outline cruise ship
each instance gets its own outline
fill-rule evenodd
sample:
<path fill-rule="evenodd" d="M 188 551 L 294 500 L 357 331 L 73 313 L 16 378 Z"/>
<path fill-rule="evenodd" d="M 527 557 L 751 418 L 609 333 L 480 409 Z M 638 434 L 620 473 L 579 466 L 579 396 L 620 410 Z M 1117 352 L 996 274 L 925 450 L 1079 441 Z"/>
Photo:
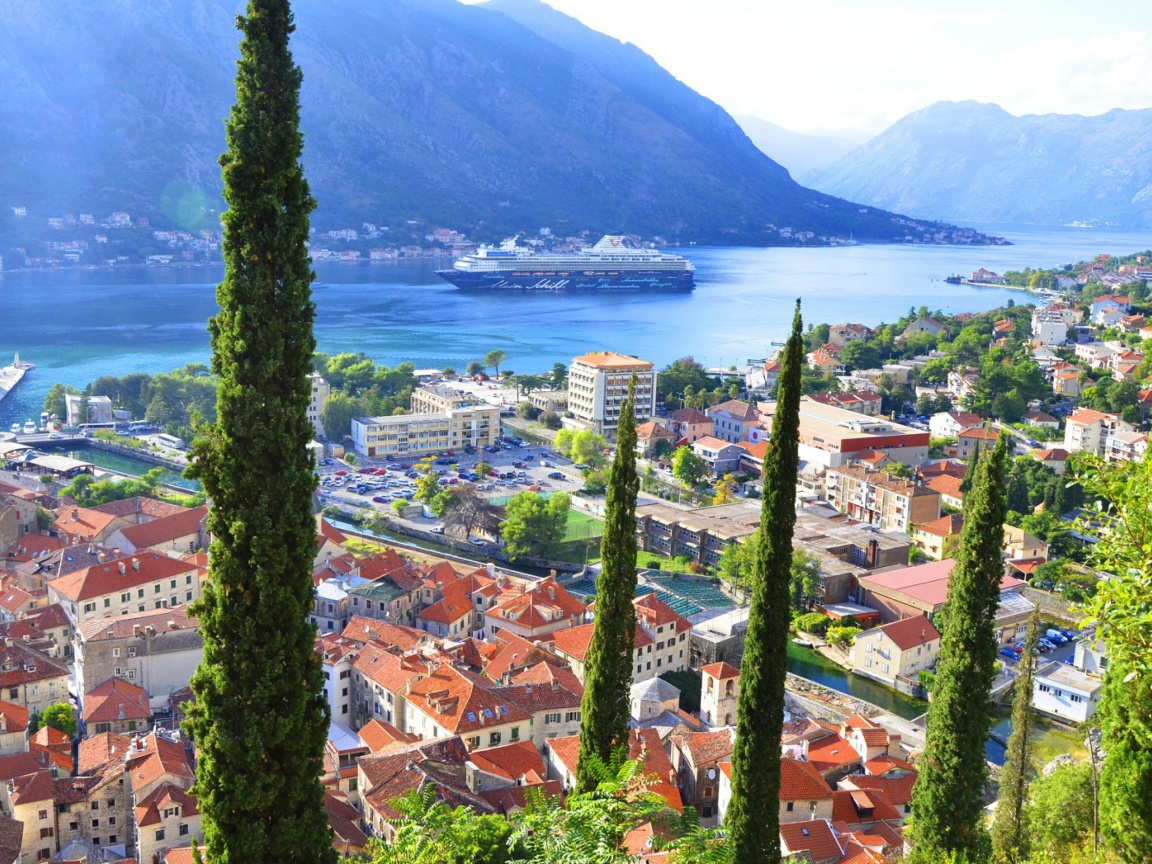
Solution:
<path fill-rule="evenodd" d="M 622 236 L 605 236 L 593 246 L 574 253 L 539 253 L 516 245 L 516 238 L 506 241 L 497 248 L 483 247 L 456 260 L 452 269 L 437 271 L 438 275 L 458 288 L 489 291 L 566 292 L 577 293 L 631 291 L 691 291 L 694 287 L 695 266 L 682 256 L 626 246 Z"/>

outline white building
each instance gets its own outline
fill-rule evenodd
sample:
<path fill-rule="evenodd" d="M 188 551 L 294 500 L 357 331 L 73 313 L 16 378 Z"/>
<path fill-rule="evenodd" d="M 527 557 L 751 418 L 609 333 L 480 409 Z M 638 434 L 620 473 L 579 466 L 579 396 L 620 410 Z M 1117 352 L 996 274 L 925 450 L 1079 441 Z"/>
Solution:
<path fill-rule="evenodd" d="M 568 395 L 569 409 L 579 425 L 590 428 L 601 434 L 613 434 L 617 427 L 621 407 L 626 400 L 631 376 L 636 374 L 635 415 L 639 422 L 655 415 L 657 373 L 651 362 L 611 352 L 595 352 L 573 358 L 568 374 Z"/>
<path fill-rule="evenodd" d="M 1087 409 L 1076 409 L 1067 421 L 1065 429 L 1064 449 L 1070 453 L 1079 452 L 1086 452 L 1096 455 L 1107 455 L 1111 450 L 1111 437 L 1116 433 L 1133 431 L 1132 426 L 1121 419 L 1119 415 Z"/>
<path fill-rule="evenodd" d="M 330 384 L 318 373 L 314 372 L 308 376 L 311 388 L 310 402 L 307 411 L 307 417 L 312 424 L 316 435 L 321 436 L 326 435 L 321 420 L 321 414 L 324 404 L 331 392 Z"/>
<path fill-rule="evenodd" d="M 933 438 L 957 438 L 962 431 L 983 426 L 984 418 L 972 413 L 960 410 L 954 410 L 935 414 L 929 419 L 929 429 Z"/>
<path fill-rule="evenodd" d="M 476 448 L 494 444 L 499 434 L 499 406 L 478 405 L 469 407 L 454 408 L 442 413 L 400 415 L 369 418 L 354 418 L 351 424 L 351 435 L 356 454 L 372 458 L 390 458 L 430 454 L 469 446 Z"/>
<path fill-rule="evenodd" d="M 65 398 L 66 410 L 66 422 L 68 426 L 78 426 L 86 424 L 94 424 L 105 425 L 113 423 L 112 403 L 109 396 L 92 396 L 85 399 L 83 395 L 66 394 Z"/>
<path fill-rule="evenodd" d="M 1052 662 L 1036 671 L 1034 680 L 1033 707 L 1039 712 L 1073 723 L 1083 723 L 1095 714 L 1103 686 L 1102 677 L 1085 672 L 1065 663 Z"/>
<path fill-rule="evenodd" d="M 1058 310 L 1054 310 L 1047 307 L 1041 307 L 1034 311 L 1032 317 L 1032 332 L 1033 340 L 1041 345 L 1051 346 L 1064 344 L 1067 340 L 1068 324 Z"/>

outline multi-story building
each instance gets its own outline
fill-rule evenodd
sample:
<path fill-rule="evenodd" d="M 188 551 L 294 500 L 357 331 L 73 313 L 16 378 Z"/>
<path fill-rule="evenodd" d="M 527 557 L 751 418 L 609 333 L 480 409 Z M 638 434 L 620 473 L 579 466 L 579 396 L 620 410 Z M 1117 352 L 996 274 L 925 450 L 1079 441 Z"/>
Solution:
<path fill-rule="evenodd" d="M 846 467 L 828 469 L 825 480 L 829 504 L 854 519 L 876 526 L 879 530 L 907 533 L 912 525 L 935 521 L 940 515 L 940 494 L 916 481 L 894 477 L 886 473 L 870 471 L 862 467 Z"/>
<path fill-rule="evenodd" d="M 195 619 L 188 617 L 186 605 L 172 608 L 130 613 L 111 619 L 94 619 L 83 622 L 74 633 L 75 668 L 78 692 L 85 693 L 97 685 L 114 677 L 122 678 L 143 688 L 156 708 L 167 705 L 170 695 L 186 686 L 202 657 L 203 643 Z"/>
<path fill-rule="evenodd" d="M 1082 452 L 1103 456 L 1109 453 L 1111 436 L 1118 432 L 1132 432 L 1133 427 L 1121 419 L 1119 415 L 1087 409 L 1077 408 L 1067 420 L 1065 430 L 1064 449 L 1071 453 Z"/>
<path fill-rule="evenodd" d="M 758 424 L 759 414 L 751 404 L 735 400 L 729 400 L 706 409 L 705 413 L 713 422 L 712 436 L 730 443 L 736 443 L 748 440 L 749 432 Z"/>
<path fill-rule="evenodd" d="M 956 438 L 964 430 L 982 427 L 985 419 L 974 413 L 958 410 L 952 410 L 935 414 L 929 419 L 929 430 L 932 436 L 938 438 Z"/>
<path fill-rule="evenodd" d="M 331 388 L 328 382 L 316 371 L 308 375 L 311 390 L 307 416 L 314 429 L 314 433 L 318 437 L 324 436 L 325 432 L 321 417 L 324 404 L 331 392 Z"/>
<path fill-rule="evenodd" d="M 696 441 L 691 445 L 692 451 L 704 461 L 712 474 L 718 477 L 726 473 L 737 471 L 741 459 L 746 451 L 742 446 L 728 442 L 712 436 L 707 436 Z"/>
<path fill-rule="evenodd" d="M 596 352 L 573 358 L 568 374 L 569 410 L 579 424 L 605 435 L 613 434 L 617 428 L 621 406 L 626 402 L 631 377 L 636 375 L 635 406 L 634 412 L 638 422 L 655 415 L 657 374 L 651 362 L 611 352 Z"/>
<path fill-rule="evenodd" d="M 828 341 L 833 344 L 843 347 L 849 342 L 864 339 L 870 337 L 873 331 L 864 325 L 853 323 L 845 323 L 830 327 Z"/>
<path fill-rule="evenodd" d="M 693 408 L 683 408 L 668 414 L 669 429 L 676 437 L 690 444 L 713 433 L 713 422 L 705 413 Z"/>
<path fill-rule="evenodd" d="M 52 705 L 68 699 L 69 668 L 61 662 L 10 637 L 5 637 L 0 645 L 0 698 L 32 713 L 41 712 Z"/>
<path fill-rule="evenodd" d="M 899 677 L 910 683 L 916 682 L 920 671 L 934 667 L 940 643 L 940 634 L 930 621 L 922 615 L 879 626 L 858 635 L 851 650 L 852 670 L 858 674 L 893 685 Z"/>
<path fill-rule="evenodd" d="M 1032 314 L 1032 333 L 1033 341 L 1043 345 L 1063 345 L 1067 340 L 1068 324 L 1059 311 L 1046 307 L 1039 307 Z"/>
<path fill-rule="evenodd" d="M 486 404 L 470 394 L 460 392 L 451 387 L 443 385 L 423 385 L 413 390 L 411 398 L 411 410 L 413 414 L 436 413 L 443 413 L 455 408 L 468 407 Z"/>
<path fill-rule="evenodd" d="M 915 467 L 928 459 L 929 432 L 916 430 L 881 418 L 867 417 L 855 412 L 817 402 L 808 397 L 802 397 L 800 407 L 800 458 L 822 467 L 837 467 L 855 458 L 857 454 L 869 450 L 882 453 L 894 461 Z M 761 417 L 761 428 L 752 430 L 749 436 L 753 443 L 770 436 L 777 402 L 762 402 L 758 407 Z"/>
<path fill-rule="evenodd" d="M 53 580 L 48 583 L 49 602 L 60 603 L 75 628 L 80 622 L 187 604 L 199 598 L 207 577 L 206 569 L 195 563 L 155 553 L 147 552 L 112 559 Z"/>
<path fill-rule="evenodd" d="M 356 454 L 372 458 L 392 458 L 423 455 L 468 447 L 477 448 L 494 444 L 499 434 L 499 406 L 476 405 L 452 408 L 442 412 L 352 419 L 351 434 Z"/>

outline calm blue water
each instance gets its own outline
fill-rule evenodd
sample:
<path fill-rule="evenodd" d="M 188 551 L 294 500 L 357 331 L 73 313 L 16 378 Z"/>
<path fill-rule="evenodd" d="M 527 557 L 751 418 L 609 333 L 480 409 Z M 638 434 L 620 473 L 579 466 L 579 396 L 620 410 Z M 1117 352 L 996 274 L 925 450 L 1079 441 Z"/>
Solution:
<path fill-rule="evenodd" d="M 698 268 L 696 291 L 688 295 L 464 295 L 435 277 L 433 262 L 320 266 L 315 289 L 319 350 L 361 352 L 390 366 L 409 359 L 419 367 L 451 364 L 460 368 L 494 348 L 506 351 L 508 369 L 535 372 L 589 350 L 610 348 L 638 355 L 662 365 L 688 353 L 709 365 L 728 365 L 771 353 L 771 342 L 786 334 L 794 298 L 803 297 L 805 319 L 814 323 L 850 320 L 873 325 L 923 304 L 949 312 L 982 311 L 1025 296 L 1017 292 L 946 285 L 943 278 L 983 266 L 1001 272 L 1026 266 L 1051 266 L 1104 252 L 1127 253 L 1152 247 L 1152 232 L 997 226 L 977 226 L 1009 237 L 1017 245 L 997 248 L 884 246 L 807 249 L 698 248 L 687 251 Z M 0 430 L 40 413 L 44 393 L 57 380 L 80 388 L 101 375 L 165 371 L 189 362 L 204 362 L 210 356 L 205 321 L 215 310 L 214 287 L 221 274 L 216 268 L 142 268 L 17 274 L 0 276 L 0 296 L 6 324 L 0 332 L 0 361 L 16 352 L 38 366 L 0 406 Z"/>

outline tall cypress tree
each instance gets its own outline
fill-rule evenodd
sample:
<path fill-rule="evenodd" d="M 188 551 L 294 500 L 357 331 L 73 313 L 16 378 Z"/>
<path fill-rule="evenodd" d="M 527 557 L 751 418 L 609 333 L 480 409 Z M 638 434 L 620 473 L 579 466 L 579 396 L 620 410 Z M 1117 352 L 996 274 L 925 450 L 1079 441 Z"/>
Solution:
<path fill-rule="evenodd" d="M 589 791 L 596 787 L 596 775 L 585 756 L 594 755 L 607 765 L 615 748 L 627 747 L 633 660 L 635 648 L 636 615 L 633 603 L 637 581 L 636 568 L 637 551 L 635 510 L 640 481 L 636 470 L 635 375 L 629 383 L 628 395 L 619 417 L 616 448 L 606 493 L 605 523 L 601 549 L 602 570 L 597 580 L 595 619 L 585 667 L 585 690 L 582 698 L 577 784 L 582 791 Z"/>
<path fill-rule="evenodd" d="M 913 800 L 913 860 L 929 860 L 936 856 L 956 852 L 961 859 L 986 853 L 986 832 L 983 826 L 982 794 L 988 773 L 983 750 L 992 724 L 990 693 L 998 650 L 993 624 L 1005 567 L 1001 553 L 1006 506 L 1004 492 L 1007 435 L 1002 435 L 991 453 L 981 458 L 970 494 L 966 495 L 963 526 L 955 555 L 946 604 L 940 615 L 942 636 L 933 696 L 927 715 L 928 729 Z"/>
<path fill-rule="evenodd" d="M 219 377 L 217 422 L 194 447 L 192 471 L 213 501 L 208 526 L 213 536 L 208 587 L 195 609 L 204 643 L 203 659 L 191 682 L 196 700 L 187 725 L 199 748 L 196 789 L 203 818 L 206 860 L 212 864 L 266 864 L 335 862 L 320 783 L 329 716 L 309 613 L 313 597 L 311 569 L 315 548 L 313 459 L 306 449 L 312 430 L 305 413 L 311 396 L 307 379 L 314 351 L 310 260 L 305 246 L 313 202 L 300 164 L 299 97 L 301 74 L 288 49 L 294 21 L 288 0 L 250 0 L 246 15 L 236 20 L 242 35 L 237 71 L 237 100 L 226 123 L 228 151 L 221 157 L 227 210 L 223 216 L 225 276 L 216 293 L 220 311 L 210 322 L 213 372 Z"/>
<path fill-rule="evenodd" d="M 735 864 L 773 864 L 780 861 L 779 826 L 779 801 L 781 762 L 780 746 L 783 723 L 790 610 L 790 584 L 798 457 L 799 407 L 804 349 L 799 301 L 797 301 L 791 336 L 783 348 L 776 407 L 768 449 L 763 462 L 763 495 L 759 541 L 755 553 L 746 641 L 741 667 L 737 730 L 732 760 L 732 796 L 725 820 L 727 840 Z"/>
<path fill-rule="evenodd" d="M 1012 732 L 1008 742 L 1006 760 L 1001 777 L 992 835 L 994 857 L 1004 864 L 1016 864 L 1028 858 L 1028 816 L 1027 803 L 1032 757 L 1032 704 L 1037 649 L 1039 638 L 1039 611 L 1035 610 L 1029 622 L 1024 643 L 1024 652 L 1019 664 L 1019 674 L 1014 686 L 1012 718 Z"/>
<path fill-rule="evenodd" d="M 960 486 L 960 492 L 966 494 L 971 490 L 979 463 L 980 455 L 980 446 L 977 444 L 967 465 L 965 473 Z"/>

